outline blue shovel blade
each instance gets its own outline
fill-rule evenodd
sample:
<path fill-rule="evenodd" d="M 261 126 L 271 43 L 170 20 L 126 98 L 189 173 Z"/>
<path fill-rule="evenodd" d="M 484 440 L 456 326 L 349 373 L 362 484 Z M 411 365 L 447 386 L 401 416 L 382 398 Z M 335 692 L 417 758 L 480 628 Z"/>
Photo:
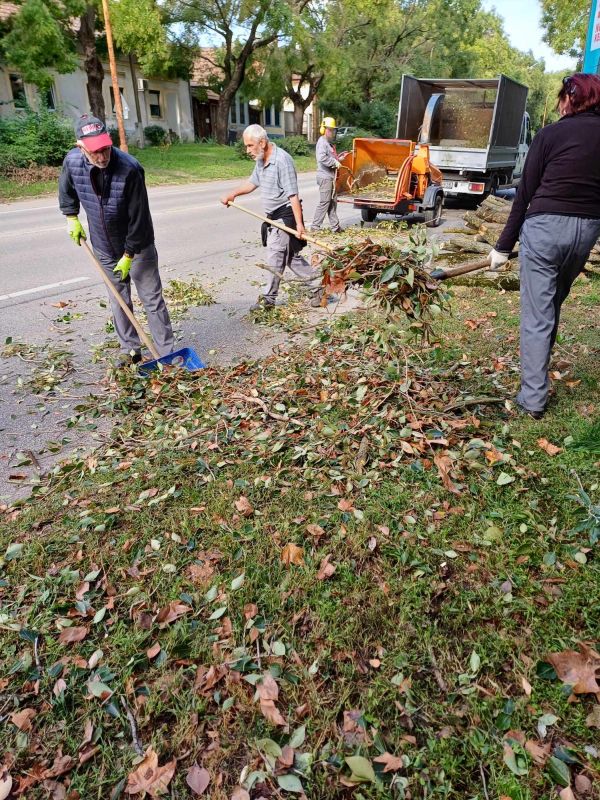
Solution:
<path fill-rule="evenodd" d="M 138 370 L 141 375 L 147 375 L 159 368 L 159 365 L 176 367 L 184 369 L 188 371 L 194 371 L 202 369 L 205 365 L 195 351 L 190 348 L 183 348 L 179 350 L 162 357 L 158 359 L 143 363 L 139 366 Z"/>

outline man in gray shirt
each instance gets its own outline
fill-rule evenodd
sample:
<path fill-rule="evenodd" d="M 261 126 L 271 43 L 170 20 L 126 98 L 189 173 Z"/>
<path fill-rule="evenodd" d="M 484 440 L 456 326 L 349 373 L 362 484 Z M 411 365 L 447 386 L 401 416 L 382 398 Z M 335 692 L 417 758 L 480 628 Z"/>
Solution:
<path fill-rule="evenodd" d="M 274 308 L 283 272 L 287 266 L 300 278 L 304 280 L 311 294 L 310 306 L 317 307 L 321 304 L 322 292 L 319 275 L 300 254 L 300 250 L 307 245 L 303 239 L 305 229 L 298 191 L 297 175 L 293 160 L 289 154 L 269 141 L 267 133 L 261 126 L 254 124 L 244 129 L 243 138 L 247 153 L 256 161 L 254 170 L 249 179 L 229 194 L 222 197 L 221 202 L 226 206 L 234 202 L 235 198 L 253 192 L 260 186 L 264 212 L 269 219 L 277 220 L 297 231 L 298 238 L 272 226 L 263 225 L 263 243 L 267 248 L 267 265 L 271 271 L 265 291 L 251 310 Z"/>
<path fill-rule="evenodd" d="M 328 215 L 331 228 L 334 233 L 342 230 L 337 213 L 337 196 L 335 186 L 337 174 L 337 170 L 341 165 L 333 143 L 336 135 L 336 129 L 335 120 L 331 117 L 325 117 L 320 129 L 321 135 L 317 142 L 316 148 L 317 170 L 317 182 L 319 189 L 319 202 L 311 226 L 312 231 L 320 230 L 323 224 L 326 215 Z"/>

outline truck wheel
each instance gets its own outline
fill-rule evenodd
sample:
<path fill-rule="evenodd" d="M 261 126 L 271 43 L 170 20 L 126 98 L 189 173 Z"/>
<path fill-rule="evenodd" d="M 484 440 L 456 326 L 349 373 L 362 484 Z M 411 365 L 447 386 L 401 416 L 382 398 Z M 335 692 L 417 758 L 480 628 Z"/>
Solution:
<path fill-rule="evenodd" d="M 361 211 L 361 217 L 364 222 L 373 222 L 376 218 L 377 212 L 371 209 L 363 208 Z"/>
<path fill-rule="evenodd" d="M 441 224 L 443 207 L 443 196 L 439 193 L 436 197 L 434 207 L 425 211 L 424 216 L 426 227 L 437 227 Z"/>

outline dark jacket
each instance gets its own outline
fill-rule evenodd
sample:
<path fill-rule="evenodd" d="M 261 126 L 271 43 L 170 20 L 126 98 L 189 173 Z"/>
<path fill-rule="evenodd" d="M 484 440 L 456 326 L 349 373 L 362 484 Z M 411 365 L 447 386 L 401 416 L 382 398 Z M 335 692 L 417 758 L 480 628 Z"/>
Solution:
<path fill-rule="evenodd" d="M 591 111 L 568 115 L 541 130 L 535 137 L 527 156 L 523 173 L 508 221 L 496 245 L 496 251 L 510 253 L 518 239 L 525 218 L 543 214 L 560 215 L 600 219 L 600 115 Z M 554 235 L 560 236 L 559 229 Z"/>
<path fill-rule="evenodd" d="M 105 170 L 92 166 L 82 152 L 76 147 L 65 156 L 59 182 L 59 206 L 64 215 L 77 215 L 82 205 L 87 217 L 92 245 L 100 253 L 119 259 L 125 253 L 136 254 L 154 242 L 154 232 L 142 167 L 135 158 L 113 146 L 109 163 Z"/>
<path fill-rule="evenodd" d="M 296 222 L 292 208 L 290 204 L 285 204 L 266 215 L 268 219 L 278 221 L 295 230 L 296 228 Z M 289 250 L 292 255 L 297 255 L 303 248 L 307 246 L 307 241 L 299 238 L 290 234 L 290 239 Z M 263 246 L 267 246 L 267 241 L 268 233 L 271 227 L 268 222 L 263 222 L 261 228 L 261 238 Z"/>

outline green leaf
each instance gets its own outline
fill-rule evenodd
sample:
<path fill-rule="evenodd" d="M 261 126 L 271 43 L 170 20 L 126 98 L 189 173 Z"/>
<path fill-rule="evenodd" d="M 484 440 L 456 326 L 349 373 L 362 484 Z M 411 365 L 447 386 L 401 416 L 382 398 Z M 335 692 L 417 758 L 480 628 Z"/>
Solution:
<path fill-rule="evenodd" d="M 277 640 L 272 642 L 270 648 L 271 646 L 271 652 L 276 656 L 280 657 L 285 656 L 286 652 L 286 648 L 283 642 Z"/>
<path fill-rule="evenodd" d="M 384 270 L 381 276 L 380 281 L 382 283 L 386 283 L 390 281 L 396 275 L 397 265 L 394 264 Z"/>
<path fill-rule="evenodd" d="M 551 681 L 556 681 L 558 677 L 554 668 L 550 663 L 541 661 L 536 665 L 536 675 L 540 678 L 544 680 Z"/>
<path fill-rule="evenodd" d="M 357 402 L 361 403 L 363 400 L 367 392 L 367 388 L 368 388 L 366 384 L 362 384 L 357 388 L 356 393 L 356 398 Z"/>
<path fill-rule="evenodd" d="M 513 774 L 520 776 L 526 775 L 528 772 L 527 758 L 523 751 L 519 752 L 520 746 L 514 741 L 511 747 L 507 742 L 504 746 L 504 762 Z"/>
<path fill-rule="evenodd" d="M 359 782 L 375 782 L 375 773 L 371 762 L 367 759 L 361 756 L 353 756 L 345 759 L 345 762 L 352 771 L 351 780 Z"/>
<path fill-rule="evenodd" d="M 548 773 L 553 782 L 565 787 L 569 787 L 571 780 L 571 776 L 569 766 L 555 756 L 551 756 L 547 763 L 547 767 Z"/>
<path fill-rule="evenodd" d="M 113 693 L 109 686 L 100 681 L 94 680 L 87 683 L 87 687 L 92 695 L 98 698 L 105 699 L 111 696 Z"/>
<path fill-rule="evenodd" d="M 212 613 L 208 619 L 209 619 L 209 621 L 213 620 L 217 620 L 221 618 L 225 613 L 227 611 L 227 607 L 225 606 L 217 609 Z"/>
<path fill-rule="evenodd" d="M 215 600 L 217 596 L 218 592 L 218 590 L 216 586 L 209 588 L 205 595 L 205 598 L 207 602 L 211 602 Z"/>
<path fill-rule="evenodd" d="M 415 273 L 413 268 L 409 268 L 405 277 L 405 280 L 411 287 L 412 288 L 414 284 Z"/>
<path fill-rule="evenodd" d="M 285 791 L 301 794 L 304 792 L 300 779 L 295 775 L 288 773 L 277 777 L 278 785 Z"/>
<path fill-rule="evenodd" d="M 304 744 L 306 731 L 306 726 L 301 726 L 294 731 L 293 731 L 289 739 L 288 744 L 291 748 L 296 749 L 300 748 Z"/>
<path fill-rule="evenodd" d="M 232 580 L 231 585 L 231 591 L 235 591 L 240 588 L 244 583 L 245 577 L 245 573 L 241 573 L 239 576 Z"/>
<path fill-rule="evenodd" d="M 92 620 L 92 624 L 94 624 L 98 623 L 102 621 L 106 613 L 106 607 L 103 607 L 97 611 Z"/>
<path fill-rule="evenodd" d="M 273 740 L 268 738 L 264 738 L 256 741 L 256 745 L 258 749 L 268 755 L 278 758 L 282 755 L 282 750 L 280 746 Z"/>
<path fill-rule="evenodd" d="M 481 661 L 480 656 L 475 652 L 477 651 L 472 651 L 470 658 L 470 669 L 473 674 L 477 674 L 479 671 L 481 665 Z"/>
<path fill-rule="evenodd" d="M 515 476 L 509 474 L 505 472 L 501 472 L 496 481 L 497 485 L 502 486 L 512 483 L 515 479 Z"/>
<path fill-rule="evenodd" d="M 24 545 L 21 543 L 11 543 L 7 548 L 4 558 L 6 562 L 22 557 L 22 552 Z"/>

